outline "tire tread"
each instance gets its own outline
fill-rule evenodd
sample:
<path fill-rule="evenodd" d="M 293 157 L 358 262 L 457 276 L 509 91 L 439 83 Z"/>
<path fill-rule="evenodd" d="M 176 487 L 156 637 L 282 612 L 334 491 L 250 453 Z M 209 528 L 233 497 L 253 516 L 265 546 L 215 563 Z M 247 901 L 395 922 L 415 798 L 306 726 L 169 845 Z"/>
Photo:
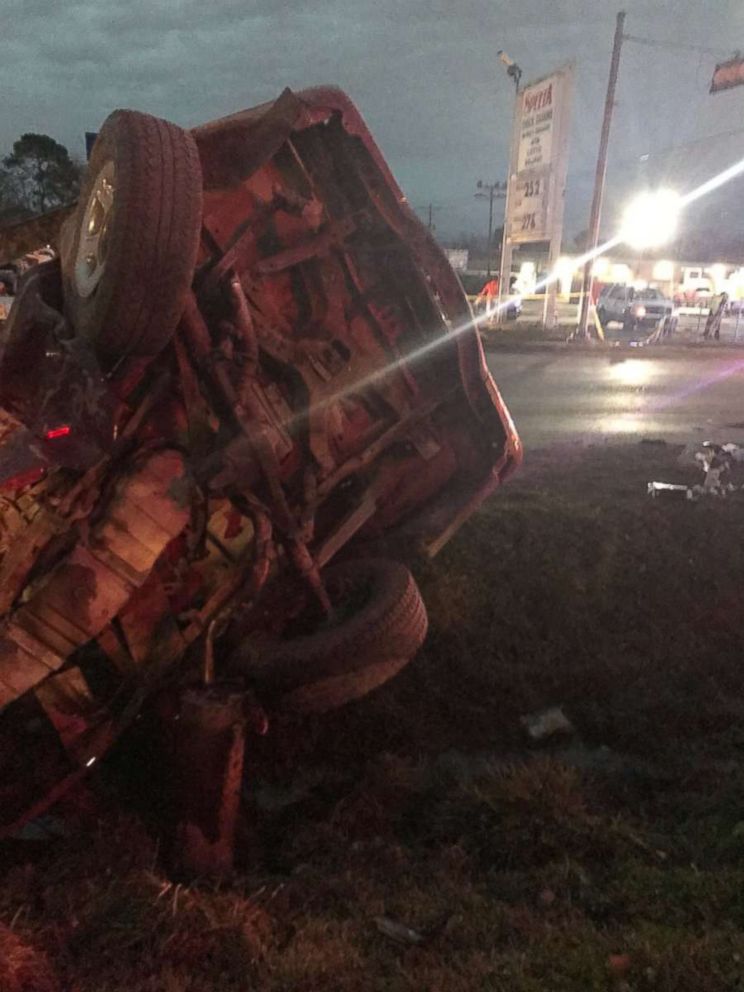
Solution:
<path fill-rule="evenodd" d="M 63 262 L 66 300 L 75 330 L 94 344 L 105 363 L 109 365 L 130 354 L 147 356 L 159 353 L 171 337 L 180 318 L 193 274 L 200 237 L 202 185 L 198 151 L 191 135 L 174 124 L 146 114 L 128 110 L 115 111 L 104 124 L 91 156 L 90 173 L 80 199 L 71 248 Z M 104 162 L 113 157 L 116 171 L 115 208 L 108 266 L 96 292 L 83 299 L 74 291 L 74 267 L 80 226 L 92 185 Z"/>

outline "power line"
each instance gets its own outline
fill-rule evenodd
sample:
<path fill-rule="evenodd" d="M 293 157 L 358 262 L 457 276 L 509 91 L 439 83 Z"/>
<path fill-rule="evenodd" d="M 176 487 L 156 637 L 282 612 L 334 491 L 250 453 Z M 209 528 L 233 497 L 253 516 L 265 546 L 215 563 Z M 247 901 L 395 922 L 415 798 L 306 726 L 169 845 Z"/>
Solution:
<path fill-rule="evenodd" d="M 681 143 L 664 147 L 655 151 L 648 152 L 648 156 L 652 157 L 683 149 L 721 139 L 740 135 L 744 133 L 744 128 L 737 128 L 708 135 L 706 135 Z"/>
<path fill-rule="evenodd" d="M 678 50 L 690 51 L 721 56 L 735 56 L 736 52 L 730 49 L 725 49 L 714 48 L 690 44 L 679 43 L 671 41 L 663 41 L 624 34 L 623 39 L 638 44 L 644 45 L 655 48 L 662 48 Z"/>
<path fill-rule="evenodd" d="M 615 174 L 619 167 L 625 167 L 659 159 L 684 150 L 703 144 L 710 144 L 723 139 L 734 137 L 744 134 L 744 128 L 738 128 L 703 136 L 681 143 L 669 145 L 640 154 L 629 155 L 613 158 L 612 169 Z M 584 178 L 594 174 L 593 170 L 585 169 L 569 170 L 569 178 L 574 180 Z"/>

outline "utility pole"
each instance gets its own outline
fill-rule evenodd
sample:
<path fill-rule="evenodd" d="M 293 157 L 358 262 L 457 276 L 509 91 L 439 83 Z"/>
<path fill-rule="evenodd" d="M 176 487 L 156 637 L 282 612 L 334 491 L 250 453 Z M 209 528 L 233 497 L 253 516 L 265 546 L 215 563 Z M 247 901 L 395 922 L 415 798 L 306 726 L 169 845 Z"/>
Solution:
<path fill-rule="evenodd" d="M 615 94 L 623 36 L 625 12 L 618 12 L 616 22 L 616 27 L 608 83 L 595 177 L 595 182 L 589 224 L 589 248 L 592 252 L 598 246 L 602 203 L 607 166 L 607 155 L 611 122 L 615 99 Z M 593 259 L 589 259 L 584 266 L 582 285 L 582 295 L 581 312 L 578 329 L 578 336 L 586 338 L 588 334 L 588 327 L 592 286 L 592 269 Z"/>
<path fill-rule="evenodd" d="M 430 201 L 425 207 L 422 205 L 418 205 L 414 208 L 421 214 L 426 210 L 427 220 L 427 226 L 428 230 L 433 232 L 435 230 L 434 217 L 435 213 L 440 209 L 440 206 Z"/>
<path fill-rule="evenodd" d="M 488 199 L 489 203 L 489 216 L 488 231 L 487 254 L 487 276 L 490 280 L 491 274 L 492 242 L 493 228 L 493 205 L 494 199 L 503 199 L 506 195 L 506 182 L 486 183 L 478 179 L 476 186 L 479 191 L 475 195 L 475 199 Z"/>

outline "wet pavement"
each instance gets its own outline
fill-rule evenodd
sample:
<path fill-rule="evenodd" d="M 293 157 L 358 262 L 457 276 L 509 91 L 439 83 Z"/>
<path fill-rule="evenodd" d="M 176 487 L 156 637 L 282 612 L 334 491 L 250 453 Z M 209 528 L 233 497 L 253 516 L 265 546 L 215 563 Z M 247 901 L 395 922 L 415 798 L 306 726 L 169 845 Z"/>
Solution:
<path fill-rule="evenodd" d="M 646 351 L 641 356 L 565 350 L 553 351 L 487 351 L 487 361 L 513 416 L 526 446 L 542 446 L 559 441 L 595 442 L 605 438 L 622 439 L 658 438 L 680 443 L 708 439 L 744 443 L 744 349 L 713 348 Z"/>

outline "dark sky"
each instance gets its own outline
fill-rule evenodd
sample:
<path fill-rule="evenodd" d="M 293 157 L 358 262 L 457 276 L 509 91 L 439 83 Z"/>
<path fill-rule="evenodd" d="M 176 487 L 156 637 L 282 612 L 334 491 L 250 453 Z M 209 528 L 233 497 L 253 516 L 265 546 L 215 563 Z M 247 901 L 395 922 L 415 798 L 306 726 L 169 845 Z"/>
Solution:
<path fill-rule="evenodd" d="M 81 156 L 83 131 L 96 129 L 112 108 L 133 106 L 189 126 L 274 97 L 287 85 L 296 88 L 327 82 L 341 85 L 355 99 L 413 205 L 422 210 L 433 200 L 440 231 L 453 233 L 485 227 L 487 207 L 473 199 L 476 179 L 491 181 L 505 177 L 514 93 L 496 54 L 502 47 L 523 67 L 525 81 L 573 58 L 577 69 L 567 201 L 567 235 L 586 225 L 617 2 L 602 0 L 230 0 L 5 0 L 0 58 L 0 151 L 6 152 L 21 131 L 46 131 Z M 644 178 L 665 178 L 683 189 L 744 155 L 744 88 L 710 97 L 707 90 L 717 54 L 650 47 L 625 43 L 611 145 L 607 218 L 611 223 L 625 195 Z M 705 47 L 727 53 L 744 46 L 744 2 L 740 0 L 626 0 L 626 33 L 657 41 Z M 736 132 L 709 142 L 705 137 L 732 131 Z"/>

